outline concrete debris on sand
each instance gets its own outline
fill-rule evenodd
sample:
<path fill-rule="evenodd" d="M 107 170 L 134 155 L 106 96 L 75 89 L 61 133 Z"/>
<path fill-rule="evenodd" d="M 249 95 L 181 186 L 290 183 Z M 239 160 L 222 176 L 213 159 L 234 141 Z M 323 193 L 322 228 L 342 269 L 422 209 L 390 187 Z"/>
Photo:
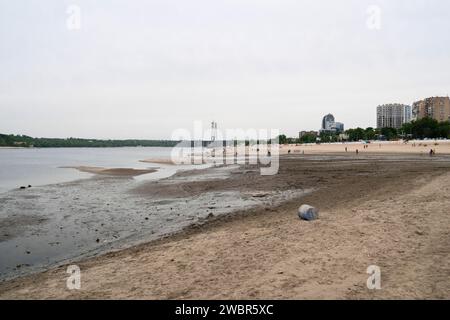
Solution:
<path fill-rule="evenodd" d="M 316 208 L 312 206 L 305 204 L 304 204 L 299 208 L 298 213 L 298 215 L 302 220 L 311 221 L 315 220 L 319 218 L 319 210 Z"/>

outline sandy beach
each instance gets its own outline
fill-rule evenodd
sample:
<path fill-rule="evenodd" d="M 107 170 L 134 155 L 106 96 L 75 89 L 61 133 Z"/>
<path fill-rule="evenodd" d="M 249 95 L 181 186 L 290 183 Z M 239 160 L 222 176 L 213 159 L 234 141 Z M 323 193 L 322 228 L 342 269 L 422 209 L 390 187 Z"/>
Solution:
<path fill-rule="evenodd" d="M 291 151 L 291 155 L 281 157 L 279 175 L 266 177 L 261 176 L 256 166 L 233 167 L 228 174 L 218 174 L 211 168 L 206 176 L 200 170 L 182 173 L 163 183 L 148 182 L 132 189 L 127 196 L 181 199 L 188 197 L 195 199 L 206 193 L 217 195 L 207 200 L 209 213 L 189 226 L 157 240 L 73 262 L 81 268 L 82 281 L 81 290 L 67 290 L 66 285 L 66 264 L 40 272 L 0 283 L 0 299 L 32 298 L 45 299 L 253 299 L 376 299 L 450 299 L 450 241 L 448 209 L 450 205 L 450 157 L 438 154 L 434 157 L 406 153 L 321 155 L 296 154 Z M 230 191 L 257 202 L 239 210 L 239 203 L 224 214 L 216 214 L 214 202 Z M 371 264 L 381 267 L 382 289 L 373 291 L 366 288 L 366 270 Z M 297 209 L 303 202 L 320 208 L 320 219 L 312 222 L 301 221 L 297 216 Z M 287 197 L 275 197 L 274 192 Z"/>
<path fill-rule="evenodd" d="M 368 154 L 410 154 L 427 155 L 432 148 L 438 154 L 450 154 L 450 140 L 413 140 L 406 142 L 401 140 L 399 141 L 372 141 L 368 143 L 362 142 L 325 143 L 321 144 L 286 145 L 280 146 L 280 154 L 288 154 L 289 150 L 291 153 L 310 154 L 319 154 L 330 153 L 334 154 L 355 153 L 357 149 L 359 153 Z"/>

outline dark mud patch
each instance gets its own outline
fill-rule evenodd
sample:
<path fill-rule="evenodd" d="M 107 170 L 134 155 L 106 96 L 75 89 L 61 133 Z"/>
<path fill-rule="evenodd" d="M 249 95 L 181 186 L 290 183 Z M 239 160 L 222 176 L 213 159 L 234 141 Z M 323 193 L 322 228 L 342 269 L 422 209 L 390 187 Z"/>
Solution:
<path fill-rule="evenodd" d="M 38 215 L 32 215 L 14 214 L 7 217 L 0 217 L 0 242 L 8 240 L 19 236 L 27 230 L 30 226 L 37 226 L 45 224 L 49 219 Z"/>

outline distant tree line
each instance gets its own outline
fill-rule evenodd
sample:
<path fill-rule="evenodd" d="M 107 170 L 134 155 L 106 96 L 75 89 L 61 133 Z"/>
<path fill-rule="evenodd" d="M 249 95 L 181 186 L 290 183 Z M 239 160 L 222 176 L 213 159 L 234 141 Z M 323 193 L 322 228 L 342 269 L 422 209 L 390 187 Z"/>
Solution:
<path fill-rule="evenodd" d="M 321 132 L 319 136 L 308 133 L 299 138 L 290 138 L 283 134 L 278 137 L 280 144 L 313 143 L 320 142 L 325 143 L 329 142 L 371 140 L 396 140 L 401 138 L 406 139 L 425 139 L 450 138 L 450 121 L 440 122 L 431 118 L 423 118 L 403 125 L 400 129 L 388 128 L 375 129 L 371 127 L 365 129 L 361 128 L 350 129 L 346 130 L 343 136 L 336 133 L 328 132 Z M 164 140 L 137 140 L 133 139 L 123 140 L 107 140 L 91 139 L 69 138 L 65 139 L 59 138 L 35 138 L 23 135 L 12 135 L 0 134 L 0 146 L 49 148 L 68 147 L 135 147 L 139 146 L 148 147 L 175 147 L 180 141 Z"/>
<path fill-rule="evenodd" d="M 343 135 L 330 132 L 322 132 L 318 135 L 308 133 L 299 138 L 289 138 L 284 135 L 279 135 L 279 140 L 280 144 L 311 143 L 319 142 L 323 143 L 345 141 L 351 141 L 351 142 L 363 140 L 388 140 L 386 141 L 402 139 L 437 139 L 439 138 L 450 139 L 450 121 L 441 122 L 427 117 L 422 119 L 413 121 L 405 124 L 399 129 L 391 128 L 385 128 L 377 129 L 370 127 L 365 129 L 361 128 L 347 129 Z"/>
<path fill-rule="evenodd" d="M 440 122 L 431 118 L 427 117 L 417 121 L 412 121 L 411 123 L 407 123 L 403 125 L 400 131 L 408 136 L 419 139 L 430 138 L 434 139 L 439 138 L 450 138 L 450 121 Z"/>
<path fill-rule="evenodd" d="M 12 135 L 0 134 L 0 146 L 19 147 L 57 148 L 62 147 L 93 147 L 97 148 L 108 147 L 135 147 L 139 146 L 146 147 L 174 147 L 179 141 L 163 140 L 136 140 L 132 139 L 124 140 L 105 140 L 91 139 L 69 138 L 65 139 L 59 138 L 35 138 L 23 135 Z"/>

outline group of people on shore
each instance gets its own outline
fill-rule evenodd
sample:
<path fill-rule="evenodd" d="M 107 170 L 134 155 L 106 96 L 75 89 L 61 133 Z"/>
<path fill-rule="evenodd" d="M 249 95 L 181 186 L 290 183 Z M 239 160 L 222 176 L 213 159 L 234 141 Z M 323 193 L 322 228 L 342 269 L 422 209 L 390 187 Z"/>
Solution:
<path fill-rule="evenodd" d="M 363 148 L 366 149 L 370 146 L 367 145 L 364 145 Z M 356 154 L 359 154 L 359 149 L 357 149 L 355 150 Z M 345 148 L 345 152 L 348 152 L 348 148 L 346 146 Z"/>

